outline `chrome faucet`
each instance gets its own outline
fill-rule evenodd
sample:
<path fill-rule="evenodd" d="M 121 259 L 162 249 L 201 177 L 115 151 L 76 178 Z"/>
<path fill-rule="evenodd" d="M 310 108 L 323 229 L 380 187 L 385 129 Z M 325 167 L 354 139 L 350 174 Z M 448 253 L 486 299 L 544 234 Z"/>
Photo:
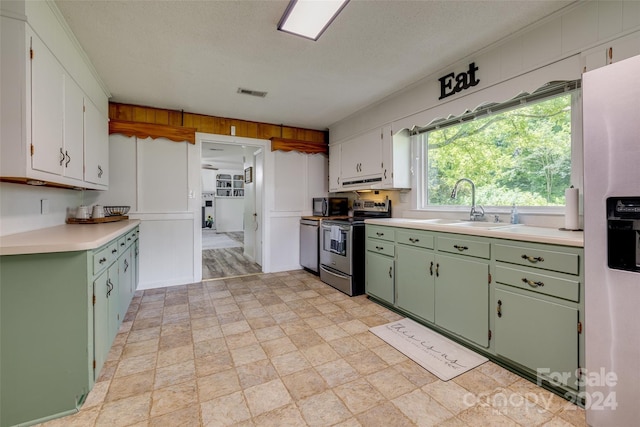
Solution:
<path fill-rule="evenodd" d="M 458 187 L 461 182 L 467 182 L 471 185 L 472 195 L 472 204 L 470 212 L 470 221 L 484 221 L 484 210 L 482 206 L 476 205 L 475 194 L 475 184 L 470 179 L 466 178 L 460 178 L 455 184 L 451 193 L 451 198 L 455 199 L 457 195 L 457 191 Z"/>

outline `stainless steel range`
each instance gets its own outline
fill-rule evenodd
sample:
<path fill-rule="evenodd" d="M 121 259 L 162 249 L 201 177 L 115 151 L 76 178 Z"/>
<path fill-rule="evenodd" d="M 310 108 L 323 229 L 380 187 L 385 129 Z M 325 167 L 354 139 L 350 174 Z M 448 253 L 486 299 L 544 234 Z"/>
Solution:
<path fill-rule="evenodd" d="M 365 273 L 365 218 L 391 218 L 391 202 L 388 198 L 383 201 L 358 199 L 353 202 L 353 218 L 337 220 L 325 220 L 321 222 L 320 237 L 320 277 L 322 281 L 351 296 L 359 295 L 364 293 Z"/>

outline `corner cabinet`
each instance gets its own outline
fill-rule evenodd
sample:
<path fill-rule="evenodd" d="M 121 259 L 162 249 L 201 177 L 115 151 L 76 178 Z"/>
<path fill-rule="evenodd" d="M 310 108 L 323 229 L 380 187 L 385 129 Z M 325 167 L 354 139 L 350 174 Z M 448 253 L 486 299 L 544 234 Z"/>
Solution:
<path fill-rule="evenodd" d="M 543 382 L 560 394 L 575 401 L 582 391 L 580 373 L 584 363 L 584 261 L 582 248 L 387 226 L 367 224 L 365 292 L 372 298 L 455 340 L 476 350 L 530 379 Z"/>
<path fill-rule="evenodd" d="M 138 226 L 95 250 L 18 255 L 7 255 L 0 257 L 0 291 L 2 295 L 0 315 L 0 370 L 0 426 L 8 426 L 26 424 L 30 425 L 74 413 L 80 408 L 99 375 L 137 285 L 137 256 Z"/>
<path fill-rule="evenodd" d="M 1 35 L 2 42 L 1 59 L 3 66 L 3 74 L 1 83 L 2 125 L 1 168 L 3 181 L 35 183 L 75 188 L 108 189 L 108 98 L 95 79 L 78 54 L 72 58 L 70 52 L 76 52 L 70 40 L 63 39 L 45 40 L 38 36 L 53 30 L 35 31 L 28 22 L 8 16 L 2 16 Z M 45 10 L 51 11 L 48 6 L 44 9 L 35 2 L 26 2 L 27 15 L 34 16 L 37 23 L 47 22 L 47 16 L 38 16 Z M 55 55 L 56 51 L 63 54 L 67 63 Z M 82 88 L 77 82 L 82 82 L 88 87 Z M 55 20 L 54 27 L 60 24 Z"/>
<path fill-rule="evenodd" d="M 363 189 L 395 189 L 410 188 L 410 142 L 409 133 L 405 130 L 394 136 L 391 126 L 387 125 L 352 138 L 330 146 L 329 173 L 329 189 L 333 192 L 358 190 Z"/>

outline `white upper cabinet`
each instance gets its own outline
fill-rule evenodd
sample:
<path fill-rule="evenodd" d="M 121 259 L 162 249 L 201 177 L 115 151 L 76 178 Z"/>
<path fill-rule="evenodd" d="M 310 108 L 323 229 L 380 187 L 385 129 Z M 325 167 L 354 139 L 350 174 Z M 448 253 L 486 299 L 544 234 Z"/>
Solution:
<path fill-rule="evenodd" d="M 61 25 L 48 5 L 26 3 L 27 21 L 9 14 L 2 16 L 1 34 L 2 48 L 0 53 L 2 65 L 1 92 L 2 123 L 1 130 L 2 135 L 0 176 L 3 181 L 32 183 L 75 188 L 108 189 L 108 96 L 78 53 L 70 39 L 52 36 L 50 40 L 41 38 L 42 34 L 48 34 Z M 32 19 L 40 27 L 33 27 Z M 80 87 L 79 80 L 87 87 Z"/>
<path fill-rule="evenodd" d="M 382 188 L 387 189 L 407 189 L 411 187 L 410 172 L 410 139 L 409 132 L 406 128 L 394 136 L 391 125 L 383 126 L 382 151 Z"/>
<path fill-rule="evenodd" d="M 329 192 L 337 192 L 341 191 L 341 145 L 337 144 L 329 147 Z"/>
<path fill-rule="evenodd" d="M 370 184 L 373 182 L 381 182 L 382 178 L 382 132 L 380 128 L 366 133 L 346 141 L 341 144 L 341 163 L 342 185 L 344 189 L 352 189 L 363 184 Z"/>
<path fill-rule="evenodd" d="M 89 99 L 85 97 L 84 108 L 84 142 L 85 164 L 84 179 L 86 182 L 95 184 L 102 188 L 106 189 L 109 181 L 109 155 L 108 122 Z"/>
<path fill-rule="evenodd" d="M 330 146 L 329 171 L 329 191 L 334 192 L 367 189 L 399 189 L 410 188 L 410 171 L 409 167 L 410 155 L 409 133 L 406 129 L 394 136 L 390 124 L 385 126 Z"/>

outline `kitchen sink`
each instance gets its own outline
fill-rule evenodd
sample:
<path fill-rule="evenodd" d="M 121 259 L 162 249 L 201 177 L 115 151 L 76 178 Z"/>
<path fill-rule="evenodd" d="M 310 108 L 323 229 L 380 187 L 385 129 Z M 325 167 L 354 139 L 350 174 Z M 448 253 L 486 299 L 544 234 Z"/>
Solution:
<path fill-rule="evenodd" d="M 487 228 L 491 228 L 510 227 L 514 226 L 513 224 L 505 223 L 486 222 L 480 221 L 462 221 L 458 222 L 453 222 L 448 225 L 462 226 L 466 227 Z"/>
<path fill-rule="evenodd" d="M 429 219 L 419 220 L 419 222 L 424 223 L 445 225 L 456 226 L 468 227 L 481 228 L 491 228 L 508 227 L 513 226 L 513 224 L 505 223 L 500 223 L 481 221 L 473 221 L 458 219 L 437 218 L 435 219 Z"/>

